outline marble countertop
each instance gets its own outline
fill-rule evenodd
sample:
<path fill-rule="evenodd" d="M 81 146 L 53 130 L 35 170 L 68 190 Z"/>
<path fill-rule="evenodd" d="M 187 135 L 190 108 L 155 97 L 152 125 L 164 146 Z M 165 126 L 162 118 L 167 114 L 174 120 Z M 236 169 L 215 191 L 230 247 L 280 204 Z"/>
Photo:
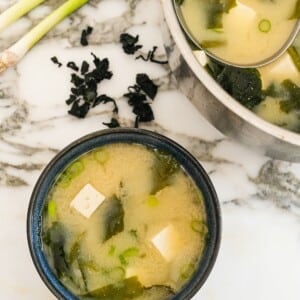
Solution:
<path fill-rule="evenodd" d="M 159 93 L 151 105 L 156 119 L 150 123 L 142 123 L 141 127 L 162 133 L 174 139 L 194 154 L 210 175 L 220 199 L 223 218 L 222 242 L 216 265 L 206 283 L 194 298 L 204 300 L 300 300 L 300 165 L 271 160 L 223 136 L 204 120 L 200 114 L 179 90 L 177 83 L 169 67 L 139 60 L 124 53 L 119 42 L 120 33 L 127 32 L 140 35 L 141 52 L 146 54 L 154 45 L 158 47 L 157 56 L 166 60 L 160 26 L 164 22 L 159 0 L 91 0 L 89 4 L 59 25 L 28 54 L 16 67 L 0 75 L 0 243 L 0 299 L 13 300 L 18 299 L 27 300 L 54 299 L 37 274 L 30 257 L 26 237 L 26 215 L 29 199 L 34 185 L 43 168 L 58 151 L 75 139 L 85 134 L 104 128 L 103 122 L 108 122 L 113 116 L 111 103 L 100 105 L 89 112 L 86 118 L 78 119 L 68 114 L 68 108 L 64 101 L 69 97 L 71 70 L 65 67 L 59 68 L 49 60 L 55 54 L 63 64 L 71 60 L 78 63 L 83 60 L 92 61 L 91 52 L 102 58 L 108 57 L 113 75 L 112 80 L 102 81 L 100 88 L 102 93 L 116 99 L 119 107 L 118 118 L 122 126 L 133 126 L 135 117 L 123 96 L 129 86 L 133 84 L 137 73 L 147 73 L 159 86 Z M 7 47 L 50 11 L 59 1 L 49 0 L 0 34 L 1 51 Z M 80 46 L 80 34 L 89 25 L 94 28 L 87 47 Z M 0 0 L 0 11 L 15 1 L 9 0 Z"/>

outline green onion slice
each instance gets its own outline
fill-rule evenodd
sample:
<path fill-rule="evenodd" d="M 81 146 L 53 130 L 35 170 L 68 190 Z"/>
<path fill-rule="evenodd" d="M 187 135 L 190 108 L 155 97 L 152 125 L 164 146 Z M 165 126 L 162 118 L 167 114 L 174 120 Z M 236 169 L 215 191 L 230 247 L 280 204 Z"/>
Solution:
<path fill-rule="evenodd" d="M 154 207 L 158 206 L 159 202 L 159 201 L 155 195 L 150 195 L 147 200 L 147 203 L 150 207 Z"/>
<path fill-rule="evenodd" d="M 109 156 L 108 152 L 106 150 L 102 149 L 95 151 L 93 154 L 95 160 L 101 164 L 103 164 L 108 160 Z"/>
<path fill-rule="evenodd" d="M 192 230 L 198 233 L 205 235 L 207 232 L 207 228 L 206 224 L 203 221 L 197 220 L 196 219 L 191 221 L 191 226 Z"/>
<path fill-rule="evenodd" d="M 259 31 L 263 32 L 264 33 L 268 33 L 270 31 L 272 26 L 271 27 L 271 22 L 267 19 L 263 19 L 259 22 L 258 27 Z"/>
<path fill-rule="evenodd" d="M 56 202 L 54 200 L 50 200 L 48 203 L 48 217 L 53 220 L 57 219 L 56 218 L 56 208 L 57 210 Z"/>
<path fill-rule="evenodd" d="M 122 252 L 119 256 L 120 261 L 122 265 L 128 265 L 128 259 L 134 257 L 136 257 L 137 256 L 139 252 L 138 248 L 134 247 L 130 247 L 132 248 L 129 248 Z"/>

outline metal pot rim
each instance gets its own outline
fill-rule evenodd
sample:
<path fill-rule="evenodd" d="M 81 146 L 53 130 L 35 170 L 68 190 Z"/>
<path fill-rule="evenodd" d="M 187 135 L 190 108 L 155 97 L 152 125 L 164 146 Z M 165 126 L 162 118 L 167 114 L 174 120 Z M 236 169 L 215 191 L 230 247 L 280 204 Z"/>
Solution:
<path fill-rule="evenodd" d="M 199 63 L 193 53 L 182 31 L 176 16 L 175 9 L 171 0 L 161 0 L 166 21 L 173 38 L 183 57 L 195 75 L 218 100 L 226 107 L 245 121 L 255 127 L 259 130 L 268 134 L 278 139 L 300 147 L 300 134 L 285 129 L 264 120 L 253 112 L 246 108 L 237 101 L 224 90 L 207 72 Z"/>

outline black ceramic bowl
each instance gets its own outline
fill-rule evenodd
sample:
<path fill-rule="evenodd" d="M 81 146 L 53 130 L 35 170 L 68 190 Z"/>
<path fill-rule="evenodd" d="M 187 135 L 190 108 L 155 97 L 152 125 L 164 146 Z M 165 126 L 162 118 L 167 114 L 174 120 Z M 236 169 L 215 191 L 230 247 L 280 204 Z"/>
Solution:
<path fill-rule="evenodd" d="M 44 282 L 51 291 L 58 299 L 74 300 L 79 299 L 65 288 L 56 277 L 48 263 L 43 251 L 42 241 L 41 237 L 42 233 L 42 217 L 45 199 L 55 180 L 65 167 L 78 157 L 87 152 L 93 149 L 107 144 L 116 143 L 135 143 L 158 149 L 163 150 L 174 156 L 188 174 L 203 193 L 207 218 L 208 236 L 205 249 L 196 271 L 181 291 L 174 296 L 171 300 L 187 300 L 192 298 L 201 287 L 207 278 L 215 262 L 219 247 L 220 241 L 220 231 L 221 225 L 219 205 L 216 193 L 210 180 L 203 168 L 194 157 L 178 144 L 171 140 L 163 136 L 156 133 L 139 129 L 114 129 L 96 132 L 78 139 L 63 150 L 47 165 L 40 177 L 33 191 L 29 206 L 27 218 L 27 234 L 28 242 L 32 258 L 38 272 Z"/>

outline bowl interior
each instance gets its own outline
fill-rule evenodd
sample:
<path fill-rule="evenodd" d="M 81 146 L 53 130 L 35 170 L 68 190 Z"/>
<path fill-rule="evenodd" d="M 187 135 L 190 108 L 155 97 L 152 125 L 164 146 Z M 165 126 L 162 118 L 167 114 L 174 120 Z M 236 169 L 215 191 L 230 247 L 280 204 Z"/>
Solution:
<path fill-rule="evenodd" d="M 47 166 L 40 177 L 33 191 L 28 211 L 27 222 L 27 234 L 30 251 L 34 263 L 41 277 L 50 290 L 59 298 L 68 299 L 78 299 L 67 290 L 59 281 L 48 264 L 42 249 L 42 217 L 45 200 L 58 175 L 63 171 L 68 164 L 83 154 L 101 146 L 113 143 L 135 143 L 145 145 L 149 147 L 163 150 L 174 156 L 186 172 L 194 181 L 196 185 L 203 193 L 207 219 L 207 225 L 209 233 L 207 240 L 205 249 L 196 271 L 190 280 L 179 293 L 174 296 L 173 299 L 190 299 L 204 283 L 215 261 L 219 247 L 220 239 L 220 214 L 217 196 L 210 180 L 204 170 L 194 157 L 178 144 L 171 140 L 156 133 L 138 129 L 118 129 L 114 130 L 105 130 L 94 133 L 84 137 L 72 143 L 59 153 Z"/>

